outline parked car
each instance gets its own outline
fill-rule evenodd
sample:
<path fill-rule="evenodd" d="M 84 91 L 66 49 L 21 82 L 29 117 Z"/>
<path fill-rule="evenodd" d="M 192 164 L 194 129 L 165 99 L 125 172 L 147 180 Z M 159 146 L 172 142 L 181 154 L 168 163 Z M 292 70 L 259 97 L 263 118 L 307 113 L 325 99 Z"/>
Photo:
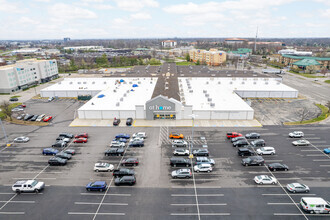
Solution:
<path fill-rule="evenodd" d="M 195 161 L 195 165 L 204 164 L 211 164 L 213 167 L 215 164 L 215 163 L 214 159 L 212 159 L 205 157 L 196 157 Z"/>
<path fill-rule="evenodd" d="M 45 148 L 44 150 L 43 148 L 42 154 L 45 155 L 55 155 L 60 152 L 59 151 L 59 150 L 52 148 Z"/>
<path fill-rule="evenodd" d="M 276 152 L 274 147 L 262 147 L 256 150 L 256 151 L 258 155 L 274 155 Z"/>
<path fill-rule="evenodd" d="M 60 133 L 59 136 L 61 136 L 72 139 L 74 136 L 73 134 L 69 133 Z"/>
<path fill-rule="evenodd" d="M 62 152 L 60 152 L 56 154 L 55 157 L 58 157 L 64 159 L 70 160 L 72 157 L 72 156 L 73 155 Z"/>
<path fill-rule="evenodd" d="M 245 156 L 251 156 L 255 155 L 255 152 L 252 150 L 248 148 L 242 147 L 243 148 L 238 148 L 238 152 L 237 150 L 238 155 L 242 157 Z"/>
<path fill-rule="evenodd" d="M 62 141 L 68 143 L 70 142 L 70 138 L 67 138 L 63 136 L 60 136 L 56 138 L 56 141 Z"/>
<path fill-rule="evenodd" d="M 30 120 L 33 116 L 34 115 L 26 114 L 24 117 L 24 121 L 26 121 Z"/>
<path fill-rule="evenodd" d="M 76 135 L 75 134 L 75 138 L 88 138 L 88 133 L 81 133 Z"/>
<path fill-rule="evenodd" d="M 26 105 L 24 104 L 20 104 L 22 105 L 18 105 L 17 107 L 22 108 L 26 108 Z"/>
<path fill-rule="evenodd" d="M 172 171 L 173 172 L 171 174 L 172 178 L 176 179 L 177 178 L 190 178 L 192 177 L 192 173 L 190 169 L 180 169 Z"/>
<path fill-rule="evenodd" d="M 47 122 L 51 120 L 52 118 L 52 116 L 47 116 L 42 120 L 45 122 Z"/>
<path fill-rule="evenodd" d="M 187 167 L 191 166 L 190 160 L 189 159 L 185 159 L 180 157 L 172 157 L 170 160 L 170 165 L 174 167 L 180 166 L 184 166 Z"/>
<path fill-rule="evenodd" d="M 301 131 L 296 131 L 289 133 L 289 137 L 292 138 L 299 138 L 304 137 L 304 133 Z"/>
<path fill-rule="evenodd" d="M 264 159 L 260 156 L 253 156 L 246 158 L 242 159 L 241 163 L 242 163 L 243 166 L 260 165 L 258 166 L 264 165 Z"/>
<path fill-rule="evenodd" d="M 123 159 L 121 163 L 122 166 L 138 166 L 139 162 L 138 158 L 126 158 L 128 159 Z"/>
<path fill-rule="evenodd" d="M 289 192 L 296 193 L 296 192 L 301 193 L 305 193 L 303 192 L 307 193 L 311 190 L 310 189 L 307 185 L 299 183 L 289 183 L 291 184 L 287 184 L 286 187 Z"/>
<path fill-rule="evenodd" d="M 124 185 L 128 185 L 132 186 L 132 185 L 136 184 L 136 180 L 135 176 L 124 176 L 120 177 L 117 177 L 115 180 L 115 185 L 117 186 Z"/>
<path fill-rule="evenodd" d="M 121 133 L 122 134 L 118 134 L 114 137 L 117 138 L 122 138 L 129 139 L 130 137 L 130 135 L 129 134 Z"/>
<path fill-rule="evenodd" d="M 19 120 L 23 120 L 25 115 L 26 114 L 22 114 L 20 115 L 15 119 Z"/>
<path fill-rule="evenodd" d="M 113 176 L 116 177 L 129 176 L 133 176 L 135 175 L 135 171 L 131 169 L 123 168 L 119 168 L 121 169 L 115 169 L 113 172 Z"/>
<path fill-rule="evenodd" d="M 146 132 L 136 132 L 138 133 L 134 133 L 132 136 L 133 138 L 137 137 L 145 139 L 146 138 L 147 138 Z"/>
<path fill-rule="evenodd" d="M 41 116 L 40 114 L 36 120 L 37 121 L 42 121 L 45 116 L 45 114 L 41 114 Z"/>
<path fill-rule="evenodd" d="M 48 160 L 48 164 L 52 166 L 62 166 L 66 165 L 67 161 L 67 159 L 65 159 L 58 157 L 53 157 Z"/>
<path fill-rule="evenodd" d="M 194 156 L 209 156 L 209 151 L 206 149 L 195 149 L 197 150 L 193 150 L 193 152 L 192 152 Z"/>
<path fill-rule="evenodd" d="M 114 170 L 114 165 L 107 163 L 95 163 L 94 167 L 94 171 L 97 172 L 103 171 L 108 172 L 110 172 Z"/>
<path fill-rule="evenodd" d="M 127 139 L 123 138 L 115 138 L 111 141 L 116 142 L 122 142 L 127 143 Z"/>
<path fill-rule="evenodd" d="M 265 146 L 266 144 L 266 142 L 262 139 L 259 139 L 252 141 L 251 144 L 253 147 Z"/>
<path fill-rule="evenodd" d="M 322 151 L 326 154 L 330 154 L 330 146 L 329 148 L 326 148 Z"/>
<path fill-rule="evenodd" d="M 106 190 L 107 189 L 107 185 L 105 181 L 94 181 L 96 182 L 91 182 L 86 185 L 86 190 L 89 191 L 101 191 L 101 192 Z"/>
<path fill-rule="evenodd" d="M 261 175 L 259 176 L 255 176 L 254 181 L 258 184 L 277 184 L 277 179 L 271 176 L 265 175 Z"/>
<path fill-rule="evenodd" d="M 254 133 L 249 133 L 245 135 L 245 138 L 250 139 L 259 139 L 260 138 L 260 134 L 258 133 L 252 132 Z"/>
<path fill-rule="evenodd" d="M 170 139 L 182 139 L 185 137 L 183 136 L 185 135 L 181 134 L 175 132 L 172 132 L 169 136 Z"/>
<path fill-rule="evenodd" d="M 183 140 L 173 140 L 172 143 L 172 147 L 187 147 L 188 145 L 187 141 Z"/>
<path fill-rule="evenodd" d="M 123 156 L 125 151 L 123 148 L 110 148 L 111 149 L 107 149 L 105 152 L 105 156 Z"/>
<path fill-rule="evenodd" d="M 144 141 L 133 141 L 129 143 L 129 147 L 143 147 L 144 145 Z"/>
<path fill-rule="evenodd" d="M 291 143 L 295 146 L 307 146 L 311 143 L 309 141 L 305 140 L 296 140 L 298 141 L 294 141 Z"/>
<path fill-rule="evenodd" d="M 212 168 L 213 169 L 211 164 L 207 164 L 204 163 L 197 165 L 194 166 L 194 171 L 197 172 L 212 172 Z"/>
<path fill-rule="evenodd" d="M 9 101 L 14 102 L 18 101 L 18 98 L 10 98 Z"/>
<path fill-rule="evenodd" d="M 124 148 L 125 147 L 125 143 L 123 142 L 117 142 L 119 141 L 116 142 L 112 141 L 110 145 L 111 148 Z"/>
<path fill-rule="evenodd" d="M 86 138 L 75 138 L 73 141 L 73 143 L 87 143 L 88 139 Z"/>
<path fill-rule="evenodd" d="M 288 171 L 289 169 L 287 165 L 279 163 L 270 163 L 272 164 L 268 164 L 268 166 L 269 170 L 274 171 Z"/>
<path fill-rule="evenodd" d="M 19 137 L 18 137 L 14 139 L 14 142 L 17 143 L 25 143 L 29 141 L 30 140 L 29 137 L 23 136 Z"/>
<path fill-rule="evenodd" d="M 118 126 L 120 124 L 121 120 L 120 119 L 116 119 L 116 117 L 113 122 L 114 127 L 115 126 Z"/>
<path fill-rule="evenodd" d="M 242 136 L 242 134 L 237 132 L 230 132 L 226 134 L 227 138 L 228 139 Z"/>
<path fill-rule="evenodd" d="M 11 111 L 14 112 L 24 111 L 24 109 L 23 108 L 15 107 L 16 108 L 12 108 Z"/>
<path fill-rule="evenodd" d="M 35 115 L 29 120 L 32 121 L 36 121 L 36 120 L 39 116 L 40 115 Z"/>
<path fill-rule="evenodd" d="M 127 126 L 131 126 L 133 122 L 133 118 L 127 118 L 126 123 Z"/>
<path fill-rule="evenodd" d="M 320 197 L 302 197 L 300 203 L 300 204 L 304 211 L 308 212 L 312 214 L 317 213 L 325 213 L 330 214 L 330 205 L 329 201 L 327 201 Z"/>
<path fill-rule="evenodd" d="M 173 155 L 178 156 L 189 156 L 189 150 L 185 149 L 175 149 L 175 152 L 174 150 Z"/>
<path fill-rule="evenodd" d="M 62 152 L 69 154 L 74 155 L 76 154 L 74 153 L 76 153 L 74 149 L 67 149 Z"/>
<path fill-rule="evenodd" d="M 59 141 L 55 142 L 52 146 L 53 147 L 61 147 L 62 148 L 67 146 L 67 143 L 63 141 Z"/>
<path fill-rule="evenodd" d="M 54 97 L 49 97 L 48 102 L 50 102 L 54 100 Z"/>
<path fill-rule="evenodd" d="M 15 193 L 28 192 L 33 192 L 37 193 L 44 189 L 45 188 L 45 184 L 44 182 L 40 182 L 36 180 L 19 180 L 15 182 L 12 187 L 12 191 L 17 192 Z"/>
<path fill-rule="evenodd" d="M 140 137 L 132 137 L 129 142 L 138 141 L 143 141 L 144 143 L 144 138 Z"/>
<path fill-rule="evenodd" d="M 240 140 L 246 140 L 246 138 L 242 136 L 238 136 L 240 137 L 231 138 L 231 141 L 232 143 L 237 141 Z"/>
<path fill-rule="evenodd" d="M 235 142 L 233 142 L 233 147 L 244 147 L 249 145 L 249 142 L 247 140 L 243 139 L 241 140 L 239 140 Z"/>

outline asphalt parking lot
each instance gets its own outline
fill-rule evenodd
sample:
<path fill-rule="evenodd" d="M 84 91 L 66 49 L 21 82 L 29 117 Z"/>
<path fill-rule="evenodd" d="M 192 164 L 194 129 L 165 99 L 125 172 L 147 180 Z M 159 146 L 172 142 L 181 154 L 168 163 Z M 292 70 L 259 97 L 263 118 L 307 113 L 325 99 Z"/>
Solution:
<path fill-rule="evenodd" d="M 330 200 L 330 157 L 322 152 L 323 148 L 329 147 L 329 126 L 306 126 L 293 128 L 278 126 L 266 126 L 262 128 L 194 128 L 193 139 L 191 128 L 176 128 L 162 127 L 158 128 L 112 127 L 68 127 L 69 121 L 79 103 L 62 101 L 60 106 L 49 108 L 55 104 L 32 103 L 30 108 L 36 111 L 42 107 L 54 112 L 55 118 L 54 123 L 47 127 L 25 126 L 6 124 L 6 130 L 10 140 L 23 135 L 31 137 L 29 142 L 0 148 L 0 219 L 151 219 L 289 219 L 328 219 L 330 214 L 308 214 L 302 211 L 298 203 L 303 196 L 315 196 Z M 194 179 L 171 179 L 170 172 L 176 169 L 170 167 L 169 163 L 173 150 L 168 134 L 173 131 L 183 133 L 188 141 L 193 143 L 195 148 L 201 148 L 205 144 L 210 152 L 210 158 L 214 159 L 216 164 L 212 173 L 194 173 Z M 263 156 L 267 164 L 273 162 L 280 162 L 289 165 L 290 171 L 271 172 L 264 166 L 245 167 L 241 165 L 241 157 L 237 156 L 237 150 L 225 136 L 227 131 L 236 131 L 244 134 L 253 131 L 259 132 L 268 145 L 276 148 L 276 155 Z M 60 132 L 80 133 L 88 131 L 89 137 L 87 144 L 76 144 L 70 143 L 69 148 L 74 148 L 77 152 L 66 166 L 56 167 L 46 165 L 49 157 L 41 154 L 43 148 L 50 147 Z M 122 158 L 137 157 L 140 162 L 139 166 L 132 168 L 136 171 L 137 184 L 133 186 L 115 186 L 111 173 L 97 173 L 92 170 L 95 162 L 108 162 L 117 167 Z M 104 152 L 114 136 L 119 133 L 132 133 L 144 130 L 148 136 L 144 147 L 128 149 L 123 157 L 104 156 Z M 46 182 L 46 188 L 40 194 L 30 193 L 15 194 L 11 190 L 12 183 L 21 179 L 34 179 Z M 289 194 L 283 187 L 290 182 L 302 182 L 312 189 L 309 194 Z M 296 147 L 291 144 L 293 139 L 288 138 L 288 133 L 294 130 L 302 130 L 305 134 L 305 139 L 311 142 L 311 146 Z M 110 187 L 107 192 L 86 192 L 86 183 L 97 180 L 106 181 Z M 263 174 L 274 175 L 281 184 L 275 185 L 256 185 L 253 180 L 254 176 Z M 3 143 L 3 136 L 1 132 L 0 139 Z"/>

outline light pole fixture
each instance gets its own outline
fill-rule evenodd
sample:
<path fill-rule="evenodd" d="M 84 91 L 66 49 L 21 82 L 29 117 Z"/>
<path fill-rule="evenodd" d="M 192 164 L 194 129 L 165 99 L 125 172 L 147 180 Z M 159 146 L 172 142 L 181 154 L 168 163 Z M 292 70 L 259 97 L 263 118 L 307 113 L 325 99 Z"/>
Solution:
<path fill-rule="evenodd" d="M 194 124 L 195 118 L 199 115 L 193 114 L 192 114 L 188 116 L 192 117 L 192 136 L 190 146 L 190 156 L 188 157 L 193 158 L 192 150 L 193 144 L 194 130 Z"/>

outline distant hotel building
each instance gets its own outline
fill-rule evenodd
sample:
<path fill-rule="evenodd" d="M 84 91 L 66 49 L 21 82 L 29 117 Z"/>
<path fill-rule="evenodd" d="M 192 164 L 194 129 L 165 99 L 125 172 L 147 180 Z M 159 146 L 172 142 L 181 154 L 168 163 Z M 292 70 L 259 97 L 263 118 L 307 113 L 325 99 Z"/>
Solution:
<path fill-rule="evenodd" d="M 177 43 L 176 41 L 170 40 L 166 40 L 161 42 L 162 46 L 162 47 L 167 48 L 171 48 L 176 47 Z"/>
<path fill-rule="evenodd" d="M 225 62 L 226 60 L 226 54 L 224 51 L 220 51 L 215 49 L 210 49 L 210 51 L 195 49 L 189 51 L 190 60 L 194 62 L 200 61 L 200 64 L 206 64 L 212 66 L 218 66 Z"/>
<path fill-rule="evenodd" d="M 11 93 L 23 89 L 28 88 L 28 87 L 37 83 L 41 83 L 49 81 L 53 79 L 58 78 L 58 69 L 56 60 L 44 60 L 31 59 L 19 61 L 12 65 L 6 65 L 0 67 L 0 93 Z"/>

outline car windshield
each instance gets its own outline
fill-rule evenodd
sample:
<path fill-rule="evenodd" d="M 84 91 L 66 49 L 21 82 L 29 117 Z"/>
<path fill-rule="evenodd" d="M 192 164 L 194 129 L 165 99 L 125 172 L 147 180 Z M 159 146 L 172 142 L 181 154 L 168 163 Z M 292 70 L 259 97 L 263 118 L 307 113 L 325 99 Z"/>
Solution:
<path fill-rule="evenodd" d="M 259 149 L 262 151 L 266 151 L 265 150 L 263 147 Z"/>
<path fill-rule="evenodd" d="M 35 180 L 31 183 L 31 187 L 32 185 L 33 187 L 37 185 L 38 183 L 39 182 Z"/>
<path fill-rule="evenodd" d="M 252 161 L 252 159 L 250 158 L 246 158 L 247 163 L 248 162 Z"/>

